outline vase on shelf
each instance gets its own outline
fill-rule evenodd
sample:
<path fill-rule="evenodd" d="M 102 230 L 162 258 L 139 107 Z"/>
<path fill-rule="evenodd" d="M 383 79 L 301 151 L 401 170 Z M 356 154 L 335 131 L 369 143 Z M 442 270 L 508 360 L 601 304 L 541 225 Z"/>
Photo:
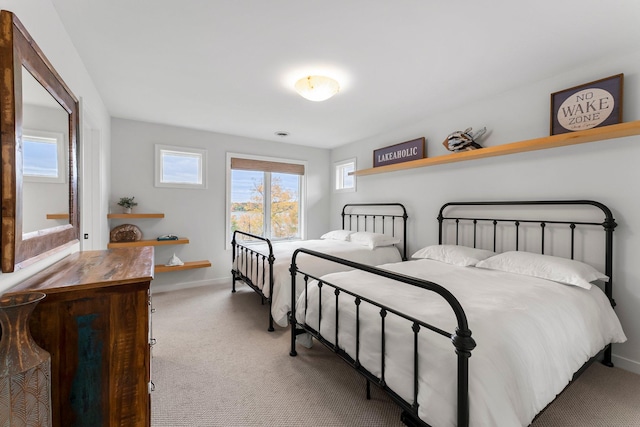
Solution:
<path fill-rule="evenodd" d="M 7 296 L 0 298 L 0 325 L 1 329 L 0 346 L 0 425 L 9 427 L 20 426 L 51 426 L 51 358 L 49 353 L 37 345 L 33 339 L 29 327 L 29 319 L 37 303 L 45 298 L 45 293 L 32 292 Z"/>
<path fill-rule="evenodd" d="M 127 214 L 131 214 L 132 212 L 132 208 L 130 207 L 123 207 L 123 213 Z"/>

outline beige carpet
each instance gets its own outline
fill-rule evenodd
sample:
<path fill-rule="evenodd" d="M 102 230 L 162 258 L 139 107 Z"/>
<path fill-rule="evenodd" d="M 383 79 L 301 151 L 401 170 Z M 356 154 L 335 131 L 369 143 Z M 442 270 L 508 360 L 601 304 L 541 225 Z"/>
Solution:
<path fill-rule="evenodd" d="M 237 294 L 231 294 L 230 287 L 204 287 L 153 295 L 154 312 L 151 326 L 157 343 L 153 348 L 152 374 L 155 390 L 152 394 L 152 427 L 260 426 L 400 426 L 400 410 L 378 387 L 372 387 L 372 400 L 366 400 L 364 379 L 323 346 L 316 343 L 311 351 L 298 346 L 298 357 L 289 357 L 289 331 L 278 327 L 271 333 L 266 332 L 267 308 L 259 304 L 258 295 L 244 286 L 239 286 Z M 587 371 L 535 420 L 532 427 L 640 426 L 640 376 L 616 368 L 610 369 L 595 363 Z"/>

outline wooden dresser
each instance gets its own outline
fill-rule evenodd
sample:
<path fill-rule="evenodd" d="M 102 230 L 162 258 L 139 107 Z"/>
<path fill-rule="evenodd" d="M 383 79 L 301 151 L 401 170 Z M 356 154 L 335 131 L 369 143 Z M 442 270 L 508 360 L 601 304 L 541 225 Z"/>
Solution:
<path fill-rule="evenodd" d="M 153 247 L 138 247 L 74 253 L 11 289 L 7 294 L 39 290 L 48 296 L 36 306 L 30 322 L 31 332 L 37 343 L 51 354 L 53 427 L 150 426 L 150 307 L 151 301 L 150 284 L 153 277 Z"/>

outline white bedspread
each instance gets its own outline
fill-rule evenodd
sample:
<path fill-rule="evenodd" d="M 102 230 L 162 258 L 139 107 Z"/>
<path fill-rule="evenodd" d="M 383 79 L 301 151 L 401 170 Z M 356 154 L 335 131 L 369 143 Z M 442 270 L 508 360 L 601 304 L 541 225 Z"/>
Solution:
<path fill-rule="evenodd" d="M 345 241 L 317 239 L 319 240 L 293 241 L 272 243 L 275 260 L 273 270 L 274 283 L 272 295 L 272 315 L 276 323 L 285 328 L 288 324 L 287 314 L 290 310 L 291 302 L 291 276 L 290 272 L 291 260 L 294 251 L 299 248 L 304 248 L 329 254 L 346 259 L 368 265 L 376 265 L 401 261 L 400 251 L 394 246 L 379 247 L 372 249 L 366 246 Z M 310 256 L 301 253 L 297 258 L 297 264 L 299 269 L 307 273 L 319 276 L 333 272 L 345 271 L 351 268 Z M 265 277 L 263 281 L 262 260 L 256 272 L 254 257 L 254 264 L 248 263 L 253 269 L 249 268 L 249 276 L 254 284 L 268 297 L 270 293 L 268 287 L 269 270 L 268 263 L 265 262 L 264 275 Z M 251 249 L 261 253 L 268 254 L 268 248 L 266 244 L 251 245 Z M 245 273 L 244 258 L 240 255 L 236 260 L 235 268 Z M 296 283 L 304 282 L 301 278 Z M 298 285 L 298 295 L 301 289 Z"/>
<path fill-rule="evenodd" d="M 561 392 L 578 369 L 607 344 L 627 341 L 620 324 L 604 293 L 596 285 L 589 290 L 525 276 L 470 267 L 455 267 L 429 259 L 379 266 L 389 270 L 432 281 L 445 287 L 459 300 L 467 315 L 469 327 L 477 344 L 469 361 L 470 420 L 472 426 L 527 426 L 537 414 Z M 433 426 L 454 426 L 456 422 L 456 399 L 457 357 L 450 340 L 422 328 L 419 335 L 419 417 Z M 455 332 L 456 322 L 452 310 L 442 298 L 431 292 L 359 271 L 327 275 L 324 279 L 423 320 L 448 332 Z M 410 323 L 390 314 L 386 319 L 386 380 L 388 385 L 408 402 L 413 402 L 413 336 Z M 381 375 L 380 310 L 363 303 L 360 308 L 361 324 L 360 363 L 374 374 Z M 355 358 L 355 313 L 353 298 L 341 294 L 338 344 Z M 332 287 L 324 286 L 323 291 L 323 310 L 320 332 L 333 343 L 335 334 L 335 298 Z M 313 329 L 318 329 L 317 288 L 314 283 L 310 288 L 306 321 Z M 296 318 L 301 322 L 304 318 L 304 293 L 298 300 Z"/>

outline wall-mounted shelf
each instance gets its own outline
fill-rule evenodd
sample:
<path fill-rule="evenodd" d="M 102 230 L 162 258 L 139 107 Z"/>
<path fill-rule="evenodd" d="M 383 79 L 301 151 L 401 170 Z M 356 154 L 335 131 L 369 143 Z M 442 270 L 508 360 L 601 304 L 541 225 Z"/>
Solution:
<path fill-rule="evenodd" d="M 189 244 L 189 238 L 180 238 L 176 240 L 142 240 L 130 242 L 110 242 L 107 246 L 109 249 L 114 248 L 131 247 L 158 246 L 184 244 Z M 154 272 L 157 273 L 211 267 L 211 262 L 207 260 L 189 261 L 180 266 L 169 266 L 162 264 L 155 265 Z M 111 213 L 106 216 L 110 219 L 134 219 L 157 218 L 165 218 L 164 213 Z"/>
<path fill-rule="evenodd" d="M 69 214 L 67 213 L 57 213 L 55 214 L 46 214 L 46 219 L 57 219 L 55 220 L 62 219 L 69 219 Z"/>
<path fill-rule="evenodd" d="M 444 164 L 511 154 L 565 146 L 637 135 L 640 135 L 640 121 L 634 121 L 585 130 L 550 136 L 484 148 L 475 150 L 449 154 L 378 167 L 355 171 L 352 175 L 362 176 L 390 172 L 400 170 Z"/>
<path fill-rule="evenodd" d="M 118 213 L 112 213 L 107 215 L 107 218 L 112 219 L 121 219 L 144 218 L 164 218 L 164 213 L 132 213 L 128 214 L 124 213 L 116 214 Z"/>
<path fill-rule="evenodd" d="M 156 246 L 166 245 L 185 244 L 189 243 L 189 238 L 180 238 L 176 240 L 163 240 L 159 241 L 154 239 L 155 240 L 141 240 L 129 242 L 112 242 L 108 243 L 107 248 L 133 247 Z"/>
<path fill-rule="evenodd" d="M 211 267 L 211 262 L 207 260 L 200 261 L 194 261 L 186 262 L 182 265 L 178 266 L 155 265 L 155 273 L 178 271 L 191 269 Z"/>

